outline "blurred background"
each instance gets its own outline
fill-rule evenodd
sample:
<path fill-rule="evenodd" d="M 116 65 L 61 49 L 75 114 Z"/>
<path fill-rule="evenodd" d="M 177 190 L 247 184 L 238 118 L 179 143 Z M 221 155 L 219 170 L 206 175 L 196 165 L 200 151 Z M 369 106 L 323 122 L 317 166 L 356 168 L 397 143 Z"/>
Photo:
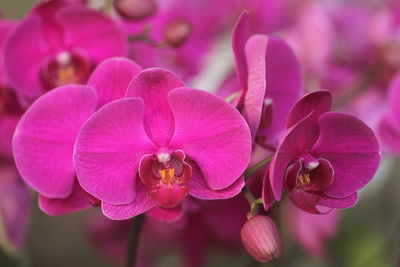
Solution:
<path fill-rule="evenodd" d="M 273 262 L 263 264 L 252 260 L 239 244 L 239 249 L 225 245 L 212 239 L 208 240 L 207 266 L 213 267 L 222 266 L 279 266 L 312 267 L 325 266 L 373 267 L 400 266 L 400 161 L 397 156 L 384 151 L 382 163 L 374 180 L 361 191 L 359 202 L 354 208 L 340 211 L 339 223 L 336 232 L 328 238 L 322 236 L 317 242 L 323 243 L 326 250 L 323 257 L 310 254 L 296 239 L 285 224 L 285 220 L 296 220 L 296 218 L 280 215 L 280 227 L 283 238 L 284 250 L 282 258 Z M 25 249 L 19 253 L 12 253 L 4 248 L 0 253 L 0 267 L 17 266 L 48 267 L 94 266 L 98 267 L 119 266 L 123 263 L 130 222 L 115 223 L 115 225 L 108 225 L 101 216 L 100 208 L 58 217 L 48 216 L 39 209 L 36 197 L 32 202 L 32 212 L 27 233 Z M 154 266 L 184 266 L 182 246 L 177 245 L 177 241 L 184 232 L 181 226 L 170 228 L 162 223 L 154 222 L 162 233 L 145 234 L 144 246 L 150 246 L 143 249 L 142 256 L 155 258 Z M 32 6 L 39 1 L 27 0 L 0 0 L 0 8 L 4 18 L 20 19 L 27 15 Z M 222 50 L 230 51 L 229 35 L 234 23 L 231 23 L 213 51 L 215 60 L 206 63 L 219 71 L 232 64 L 232 56 L 215 57 Z M 297 13 L 290 9 L 282 13 L 294 21 L 285 28 L 279 30 L 278 34 L 291 40 L 293 35 L 284 33 L 288 28 L 293 29 L 301 24 L 295 18 Z M 336 1 L 332 0 L 320 2 L 342 2 L 350 7 L 353 2 L 360 6 L 379 7 L 384 4 L 379 1 Z M 212 87 L 207 79 L 214 79 L 215 72 L 208 70 L 200 73 L 201 81 L 194 79 L 194 83 L 201 84 L 203 81 L 205 87 Z M 304 67 L 308 88 L 321 86 L 316 84 L 312 71 Z M 196 235 L 188 237 L 187 242 L 196 243 L 203 237 Z M 318 34 L 318 25 L 310 23 L 308 31 Z M 345 102 L 354 96 L 343 93 L 338 99 Z M 362 68 L 358 78 L 368 78 L 369 72 Z M 301 48 L 293 47 L 306 66 L 307 61 L 300 52 Z M 150 244 L 164 242 L 159 240 L 169 240 L 166 247 Z M 346 50 L 347 43 L 343 40 L 341 49 Z M 400 55 L 399 45 L 394 52 Z M 221 58 L 229 63 L 221 62 Z M 192 231 L 197 231 L 195 226 Z M 189 257 L 195 258 L 196 254 Z"/>

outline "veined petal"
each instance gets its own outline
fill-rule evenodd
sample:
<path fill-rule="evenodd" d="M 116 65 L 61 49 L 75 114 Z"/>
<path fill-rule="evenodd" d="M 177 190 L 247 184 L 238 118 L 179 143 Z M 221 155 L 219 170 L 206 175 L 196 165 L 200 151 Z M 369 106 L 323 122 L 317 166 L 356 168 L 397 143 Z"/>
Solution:
<path fill-rule="evenodd" d="M 189 191 L 189 195 L 201 199 L 208 199 L 206 200 L 215 199 L 228 199 L 233 197 L 239 194 L 244 186 L 245 185 L 243 176 L 240 177 L 230 186 L 221 190 L 212 190 L 207 184 L 203 175 L 200 170 L 198 165 L 192 161 L 188 161 L 192 167 L 192 176 L 191 181 L 190 179 L 188 183 Z"/>
<path fill-rule="evenodd" d="M 318 205 L 332 208 L 341 209 L 348 208 L 353 206 L 357 203 L 358 197 L 357 193 L 354 193 L 349 196 L 344 198 L 337 198 L 339 199 L 326 197 L 321 197 L 318 203 Z"/>
<path fill-rule="evenodd" d="M 122 56 L 126 54 L 127 50 L 127 43 L 122 28 L 109 18 L 100 12 L 81 6 L 70 6 L 65 8 L 64 8 L 57 13 L 55 18 L 59 23 L 62 28 L 64 35 L 64 45 L 68 48 L 78 48 L 83 49 L 88 53 L 96 65 L 105 59 L 114 56 Z"/>
<path fill-rule="evenodd" d="M 22 117 L 17 126 L 13 140 L 13 151 L 16 165 L 23 179 L 36 190 L 43 195 L 50 198 L 63 198 L 69 196 L 72 192 L 75 174 L 72 158 L 74 144 L 78 133 L 81 127 L 84 123 L 95 110 L 97 99 L 95 91 L 89 87 L 81 85 L 67 85 L 53 90 L 39 98 L 27 111 Z"/>
<path fill-rule="evenodd" d="M 274 37 L 269 37 L 267 49 L 265 57 L 266 71 L 266 90 L 265 97 L 272 99 L 274 107 L 274 116 L 271 124 L 268 128 L 260 130 L 259 134 L 266 137 L 270 144 L 277 145 L 280 135 L 285 128 L 285 124 L 290 109 L 300 97 L 303 91 L 303 80 L 300 65 L 291 48 L 281 39 Z"/>
<path fill-rule="evenodd" d="M 183 81 L 173 73 L 165 69 L 157 68 L 153 68 L 144 70 L 135 77 L 130 84 L 126 94 L 127 97 L 138 97 L 142 98 L 145 104 L 144 119 L 144 126 L 146 131 L 153 141 L 160 146 L 166 146 L 170 141 L 174 131 L 174 119 L 168 101 L 167 96 L 170 91 L 176 88 L 185 86 L 184 85 Z"/>
<path fill-rule="evenodd" d="M 312 112 L 314 111 L 314 116 L 317 120 L 318 117 L 324 113 L 331 111 L 332 98 L 331 93 L 327 91 L 317 91 L 308 94 L 302 97 L 291 109 L 289 113 L 286 126 L 289 128 L 293 126 Z"/>
<path fill-rule="evenodd" d="M 48 198 L 42 195 L 39 195 L 39 207 L 45 212 L 50 215 L 55 216 L 65 215 L 92 207 L 92 204 L 96 204 L 91 200 L 92 197 L 82 189 L 77 181 L 76 181 L 71 195 L 66 198 Z"/>
<path fill-rule="evenodd" d="M 249 129 L 244 119 L 236 109 L 218 97 L 204 91 L 193 89 L 183 88 L 179 88 L 169 92 L 169 102 L 175 121 L 175 130 L 174 135 L 171 141 L 171 147 L 181 148 L 186 154 L 198 164 L 208 186 L 214 190 L 221 190 L 233 184 L 243 173 L 249 162 L 251 154 L 251 137 Z"/>
<path fill-rule="evenodd" d="M 350 115 L 334 112 L 329 112 L 322 115 L 319 120 L 320 128 L 320 135 L 311 152 L 315 156 L 323 158 L 330 162 L 334 170 L 334 179 L 332 184 L 324 193 L 328 196 L 336 198 L 343 198 L 352 194 L 366 185 L 373 177 L 376 171 L 380 161 L 380 148 L 374 133 L 369 127 L 360 120 Z"/>
<path fill-rule="evenodd" d="M 136 180 L 141 180 L 137 176 L 137 172 L 140 160 L 143 155 L 147 153 L 156 153 L 156 148 L 146 133 L 143 126 L 144 106 L 143 100 L 136 98 L 124 98 L 108 103 L 91 116 L 82 128 L 77 138 L 74 154 L 74 162 L 79 182 L 85 191 L 105 202 L 115 205 L 127 204 L 135 200 L 136 190 Z"/>
<path fill-rule="evenodd" d="M 109 218 L 113 220 L 126 220 L 143 213 L 155 207 L 156 202 L 151 199 L 148 195 L 146 186 L 140 181 L 137 181 L 136 186 L 136 197 L 134 201 L 130 203 L 123 205 L 112 205 L 102 201 L 102 206 L 103 214 Z"/>
<path fill-rule="evenodd" d="M 88 81 L 88 85 L 96 89 L 99 98 L 98 103 L 98 108 L 102 106 L 111 101 L 124 97 L 129 84 L 136 74 L 141 71 L 141 67 L 134 62 L 125 58 L 116 57 L 105 60 L 101 63 L 97 67 L 93 72 L 90 77 Z"/>
<path fill-rule="evenodd" d="M 317 140 L 319 131 L 315 126 L 313 115 L 312 113 L 297 124 L 288 130 L 277 150 L 275 156 L 271 162 L 270 167 L 271 188 L 276 200 L 280 200 L 283 188 L 283 184 L 285 177 L 286 170 L 291 162 L 299 158 L 301 155 L 310 150 Z"/>

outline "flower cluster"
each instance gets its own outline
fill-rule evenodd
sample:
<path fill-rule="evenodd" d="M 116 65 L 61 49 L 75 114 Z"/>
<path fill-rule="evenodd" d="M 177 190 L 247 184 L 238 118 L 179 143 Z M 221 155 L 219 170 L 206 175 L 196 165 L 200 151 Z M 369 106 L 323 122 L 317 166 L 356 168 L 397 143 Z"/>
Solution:
<path fill-rule="evenodd" d="M 291 1 L 185 1 L 119 0 L 94 8 L 85 1 L 49 0 L 36 5 L 26 17 L 19 21 L 0 20 L 0 191 L 0 213 L 13 245 L 21 248 L 29 212 L 30 195 L 20 178 L 38 193 L 39 208 L 49 215 L 59 216 L 99 206 L 103 215 L 109 219 L 119 221 L 144 215 L 167 223 L 166 232 L 180 233 L 179 244 L 184 247 L 188 267 L 203 265 L 205 256 L 198 257 L 196 245 L 188 245 L 193 234 L 200 235 L 198 246 L 206 247 L 211 239 L 237 245 L 241 240 L 246 250 L 258 261 L 267 262 L 282 256 L 282 240 L 279 232 L 287 228 L 308 253 L 320 259 L 325 254 L 324 243 L 335 235 L 339 220 L 340 210 L 354 206 L 358 199 L 358 192 L 372 180 L 380 163 L 380 146 L 373 130 L 378 131 L 383 143 L 394 153 L 400 153 L 400 111 L 396 103 L 400 95 L 400 75 L 394 78 L 391 85 L 387 85 L 399 63 L 388 54 L 399 45 L 393 34 L 394 14 L 388 12 L 362 14 L 369 19 L 368 31 L 369 45 L 357 43 L 356 25 L 343 23 L 360 10 L 345 14 L 341 5 L 329 8 L 314 1 L 296 5 Z M 207 60 L 224 61 L 214 46 L 230 29 L 235 70 L 215 74 L 222 83 L 213 85 L 215 90 L 208 92 L 195 80 L 207 80 Z M 367 115 L 363 111 L 380 87 L 389 88 L 387 107 L 377 119 L 362 121 Z M 115 222 L 102 222 L 102 217 L 92 225 L 93 240 L 102 240 L 101 232 Z M 339 54 L 340 38 L 353 40 L 347 51 L 351 59 Z M 282 219 L 286 218 L 279 229 L 274 222 L 279 201 L 284 204 Z M 160 224 L 145 221 L 149 233 L 163 240 L 162 234 L 153 232 Z M 366 51 L 379 51 L 379 57 L 361 57 Z M 361 76 L 359 64 L 363 66 L 372 77 Z M 295 6 L 296 14 L 277 15 Z M 20 217 L 22 229 L 12 230 Z M 378 64 L 385 70 L 380 73 L 374 68 Z M 116 227 L 115 232 L 126 231 L 126 227 Z M 23 217 L 14 212 L 19 209 L 24 211 Z M 315 26 L 317 34 L 309 29 Z"/>

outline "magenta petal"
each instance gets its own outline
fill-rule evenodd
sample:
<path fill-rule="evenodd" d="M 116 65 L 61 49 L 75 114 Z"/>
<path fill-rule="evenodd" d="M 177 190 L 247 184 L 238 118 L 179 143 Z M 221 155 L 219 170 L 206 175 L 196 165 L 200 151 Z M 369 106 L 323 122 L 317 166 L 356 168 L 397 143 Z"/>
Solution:
<path fill-rule="evenodd" d="M 332 98 L 331 93 L 327 91 L 317 91 L 308 94 L 302 97 L 292 108 L 289 113 L 287 121 L 287 128 L 294 126 L 294 125 L 314 111 L 315 118 L 317 118 L 324 113 L 331 111 Z"/>
<path fill-rule="evenodd" d="M 63 198 L 69 196 L 72 191 L 75 178 L 75 173 L 72 159 L 74 143 L 77 135 L 82 125 L 94 111 L 97 103 L 97 98 L 93 89 L 87 86 L 75 85 L 69 85 L 54 89 L 41 97 L 28 109 L 19 122 L 16 129 L 13 140 L 13 149 L 16 165 L 23 179 L 36 190 L 41 194 L 51 198 Z"/>
<path fill-rule="evenodd" d="M 257 130 L 259 126 L 263 109 L 266 86 L 266 66 L 265 57 L 268 41 L 268 37 L 263 35 L 254 35 L 247 41 L 245 49 L 248 70 L 247 89 L 247 93 L 245 94 L 243 114 L 251 130 L 253 141 Z"/>
<path fill-rule="evenodd" d="M 400 73 L 395 76 L 395 77 L 391 83 L 389 89 L 389 116 L 394 119 L 393 120 L 398 127 L 400 127 L 400 107 L 399 103 L 400 99 Z"/>
<path fill-rule="evenodd" d="M 348 208 L 353 206 L 357 203 L 358 197 L 357 193 L 354 193 L 349 196 L 345 198 L 338 199 L 326 197 L 321 197 L 321 198 L 318 203 L 318 205 L 333 208 L 341 209 Z"/>
<path fill-rule="evenodd" d="M 276 201 L 274 194 L 271 187 L 270 176 L 270 169 L 268 168 L 263 179 L 263 184 L 262 195 L 264 210 L 267 211 L 271 208 Z"/>
<path fill-rule="evenodd" d="M 65 215 L 92 207 L 91 198 L 80 186 L 77 181 L 76 181 L 71 195 L 66 198 L 59 198 L 61 199 L 53 198 L 48 198 L 39 194 L 39 207 L 45 212 L 50 215 L 55 216 Z"/>
<path fill-rule="evenodd" d="M 165 69 L 155 68 L 145 70 L 138 74 L 132 81 L 126 93 L 126 97 L 138 97 L 142 98 L 145 104 L 144 122 L 146 131 L 155 143 L 161 146 L 165 146 L 169 143 L 174 131 L 174 119 L 171 112 L 171 109 L 168 103 L 167 96 L 170 91 L 176 88 L 185 86 L 184 85 L 183 81 L 173 73 Z"/>
<path fill-rule="evenodd" d="M 5 229 L 0 229 L 5 231 L 6 236 L 2 238 L 0 246 L 7 246 L 6 240 L 11 242 L 12 248 L 17 249 L 18 251 L 22 250 L 25 244 L 25 238 L 31 214 L 32 198 L 28 189 L 19 176 L 18 173 L 13 166 L 1 166 L 0 171 L 0 227 Z"/>
<path fill-rule="evenodd" d="M 251 137 L 249 129 L 245 121 L 239 112 L 233 107 L 220 98 L 203 91 L 193 89 L 179 88 L 170 92 L 169 97 L 169 102 L 175 121 L 175 133 L 170 144 L 181 149 L 192 159 L 197 163 L 201 170 L 209 187 L 214 190 L 218 190 L 223 189 L 233 184 L 243 173 L 249 162 L 251 154 Z"/>
<path fill-rule="evenodd" d="M 156 219 L 170 223 L 179 220 L 182 216 L 183 215 L 182 208 L 183 207 L 179 206 L 175 208 L 168 208 L 170 209 L 161 208 L 156 206 L 146 212 L 146 215 Z"/>
<path fill-rule="evenodd" d="M 319 214 L 320 212 L 316 207 L 319 202 L 320 198 L 320 197 L 314 194 L 311 194 L 306 191 L 302 189 L 298 189 L 294 188 L 296 189 L 291 190 L 289 196 L 293 203 L 299 208 L 309 213 L 315 214 Z"/>
<path fill-rule="evenodd" d="M 327 188 L 331 185 L 333 181 L 334 171 L 330 162 L 325 159 L 319 159 L 319 165 L 315 169 L 311 171 L 311 183 L 307 186 L 307 190 L 323 190 Z"/>
<path fill-rule="evenodd" d="M 102 107 L 102 106 L 111 101 L 124 97 L 129 84 L 136 74 L 141 71 L 141 67 L 134 62 L 128 59 L 115 57 L 116 58 L 111 58 L 104 61 L 94 70 L 88 81 L 88 85 L 96 89 L 99 98 L 98 103 L 98 107 Z"/>
<path fill-rule="evenodd" d="M 77 138 L 74 154 L 74 162 L 79 182 L 85 191 L 105 202 L 116 205 L 127 204 L 135 200 L 135 183 L 138 178 L 137 173 L 139 163 L 142 156 L 147 153 L 156 153 L 156 148 L 145 132 L 143 125 L 143 121 L 144 105 L 142 100 L 137 98 L 124 98 L 108 103 L 90 117 L 83 127 Z"/>
<path fill-rule="evenodd" d="M 124 205 L 112 205 L 102 201 L 102 206 L 103 214 L 109 218 L 113 220 L 126 220 L 143 213 L 153 208 L 156 204 L 148 195 L 146 186 L 142 183 L 139 180 L 136 185 L 136 197 L 134 201 L 128 204 Z"/>
<path fill-rule="evenodd" d="M 271 186 L 273 192 L 276 199 L 280 201 L 283 188 L 283 184 L 287 167 L 292 161 L 299 158 L 305 151 L 309 151 L 316 141 L 318 137 L 318 129 L 315 129 L 314 117 L 310 114 L 287 132 L 278 148 L 275 156 L 270 164 Z"/>
<path fill-rule="evenodd" d="M 379 132 L 380 136 L 387 147 L 392 151 L 397 152 L 395 153 L 400 153 L 400 127 L 396 125 L 396 124 L 392 118 L 388 117 L 383 117 L 379 124 Z"/>
<path fill-rule="evenodd" d="M 269 37 L 266 55 L 265 57 L 266 71 L 266 90 L 265 97 L 272 99 L 274 106 L 274 118 L 270 126 L 266 129 L 261 131 L 260 134 L 267 137 L 267 138 L 273 145 L 277 145 L 280 135 L 285 128 L 285 123 L 290 109 L 300 97 L 303 91 L 303 80 L 300 65 L 291 48 L 282 40 L 278 38 Z"/>
<path fill-rule="evenodd" d="M 70 6 L 59 11 L 56 18 L 63 30 L 64 36 L 64 43 L 67 48 L 73 48 L 75 47 L 83 49 L 88 53 L 96 65 L 105 59 L 114 56 L 124 56 L 127 50 L 127 43 L 122 28 L 112 20 L 100 12 L 98 12 L 88 8 L 76 6 Z"/>
<path fill-rule="evenodd" d="M 246 91 L 247 89 L 247 74 L 248 76 L 247 68 L 245 50 L 245 46 L 250 34 L 249 29 L 249 14 L 247 11 L 243 11 L 241 14 L 234 27 L 232 35 L 232 45 L 233 51 L 235 58 L 236 72 L 241 90 Z"/>
<path fill-rule="evenodd" d="M 376 171 L 380 161 L 379 145 L 373 131 L 365 124 L 360 120 L 350 115 L 333 112 L 329 112 L 322 115 L 319 120 L 320 126 L 320 135 L 311 153 L 315 156 L 323 158 L 329 161 L 333 167 L 334 171 L 334 180 L 332 184 L 324 193 L 330 197 L 339 198 L 343 198 L 348 196 L 365 186 L 373 177 Z"/>
<path fill-rule="evenodd" d="M 5 72 L 13 89 L 14 89 L 19 93 L 26 97 L 35 98 L 44 93 L 44 91 L 40 77 L 40 68 L 44 58 L 50 53 L 50 51 L 45 39 L 42 27 L 42 21 L 38 15 L 32 15 L 24 20 L 15 27 L 10 34 L 4 48 L 4 60 Z"/>
<path fill-rule="evenodd" d="M 178 184 L 166 185 L 165 184 L 160 187 L 156 189 L 152 190 L 148 192 L 149 195 L 160 207 L 165 208 L 174 208 L 178 206 L 187 195 L 189 190 L 186 186 L 176 185 Z"/>

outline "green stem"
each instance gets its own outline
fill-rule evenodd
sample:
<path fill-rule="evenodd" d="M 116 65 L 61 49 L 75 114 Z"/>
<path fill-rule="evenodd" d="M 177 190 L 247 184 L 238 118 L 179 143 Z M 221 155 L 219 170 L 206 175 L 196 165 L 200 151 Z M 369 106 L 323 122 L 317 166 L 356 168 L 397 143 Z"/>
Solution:
<path fill-rule="evenodd" d="M 126 267 L 131 267 L 136 266 L 137 255 L 139 239 L 141 230 L 144 220 L 144 215 L 139 215 L 133 220 L 132 225 L 131 232 L 130 230 L 127 246 L 126 263 Z"/>
<path fill-rule="evenodd" d="M 270 163 L 273 157 L 274 156 L 270 156 L 266 158 L 259 162 L 255 165 L 247 169 L 244 173 L 244 179 L 246 180 L 251 176 L 255 174 L 259 169 L 265 166 L 269 163 Z"/>

